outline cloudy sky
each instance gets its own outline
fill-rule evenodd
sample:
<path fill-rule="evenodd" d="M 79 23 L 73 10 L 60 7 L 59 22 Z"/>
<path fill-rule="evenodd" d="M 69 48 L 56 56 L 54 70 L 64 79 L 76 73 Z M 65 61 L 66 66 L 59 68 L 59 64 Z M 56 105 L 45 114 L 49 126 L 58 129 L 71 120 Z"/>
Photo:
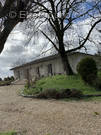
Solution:
<path fill-rule="evenodd" d="M 45 54 L 40 54 L 43 52 L 46 50 L 47 50 L 47 43 L 49 46 L 49 43 L 44 40 L 43 36 L 37 37 L 37 40 L 36 38 L 32 38 L 30 42 L 28 42 L 28 38 L 26 34 L 25 34 L 23 30 L 21 30 L 22 25 L 20 26 L 18 25 L 12 32 L 9 36 L 6 43 L 3 51 L 0 55 L 0 77 L 4 78 L 5 77 L 13 75 L 13 72 L 9 70 L 13 67 L 15 67 L 15 63 L 20 64 L 22 64 L 22 62 L 27 62 L 31 61 L 35 59 L 37 59 L 44 56 Z M 49 53 L 46 54 L 49 55 L 51 53 L 47 54 Z"/>
<path fill-rule="evenodd" d="M 13 72 L 9 70 L 13 67 L 13 66 L 16 61 L 23 59 L 26 61 L 31 61 L 38 57 L 42 51 L 42 50 L 46 51 L 44 50 L 48 47 L 46 45 L 44 49 L 43 46 L 48 44 L 49 43 L 45 41 L 47 40 L 42 36 L 41 36 L 36 39 L 34 37 L 33 41 L 32 39 L 29 45 L 27 45 L 27 36 L 21 31 L 21 27 L 19 26 L 17 26 L 12 32 L 9 37 L 5 45 L 5 47 L 1 55 L 0 56 L 0 77 L 4 77 L 13 75 Z M 83 21 L 82 21 L 75 25 L 74 24 L 75 31 L 79 33 L 84 34 L 88 32 L 89 26 L 85 25 L 84 24 L 86 20 L 86 23 L 90 22 L 89 21 L 89 19 L 87 19 Z M 92 53 L 92 54 L 96 53 L 97 49 L 94 45 L 95 44 L 89 42 L 85 45 L 88 46 L 88 53 Z M 98 34 L 96 30 L 94 30 L 92 36 L 92 40 L 93 38 L 95 42 L 98 41 L 100 36 Z M 69 31 L 69 34 L 67 33 L 67 37 L 69 35 L 69 36 L 68 39 L 72 41 L 75 37 L 75 32 L 74 34 L 74 38 L 72 33 L 71 35 Z M 98 27 L 101 26 L 100 23 Z M 89 46 L 90 44 L 90 48 Z M 35 42 L 36 41 L 38 42 Z"/>

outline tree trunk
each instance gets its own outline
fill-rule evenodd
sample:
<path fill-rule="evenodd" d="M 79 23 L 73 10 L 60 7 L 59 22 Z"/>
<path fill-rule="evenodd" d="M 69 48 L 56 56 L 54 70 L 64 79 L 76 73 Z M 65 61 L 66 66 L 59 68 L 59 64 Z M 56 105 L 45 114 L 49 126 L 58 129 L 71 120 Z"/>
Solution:
<path fill-rule="evenodd" d="M 68 57 L 65 50 L 63 38 L 63 33 L 61 33 L 63 32 L 59 33 L 58 37 L 59 43 L 59 54 L 60 54 L 63 65 L 64 69 L 66 73 L 66 75 L 73 75 L 73 71 L 71 67 L 69 62 Z"/>
<path fill-rule="evenodd" d="M 14 20 L 9 20 L 3 31 L 0 33 L 0 53 L 1 53 L 4 47 L 4 45 L 10 33 L 13 29 L 18 23 L 20 21 Z"/>
<path fill-rule="evenodd" d="M 68 57 L 65 52 L 61 54 L 59 55 L 61 55 L 61 59 L 63 64 L 64 69 L 66 73 L 66 75 L 73 75 L 74 74 L 69 62 Z"/>

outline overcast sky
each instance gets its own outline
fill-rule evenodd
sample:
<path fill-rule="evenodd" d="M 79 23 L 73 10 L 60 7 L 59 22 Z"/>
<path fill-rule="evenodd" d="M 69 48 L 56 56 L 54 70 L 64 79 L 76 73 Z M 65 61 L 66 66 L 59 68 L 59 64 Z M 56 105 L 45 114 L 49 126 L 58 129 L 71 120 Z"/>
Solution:
<path fill-rule="evenodd" d="M 47 42 L 44 42 L 44 40 L 42 36 L 38 38 L 36 43 L 34 42 L 34 38 L 29 44 L 28 46 L 26 41 L 27 37 L 22 31 L 21 33 L 21 31 L 18 25 L 12 32 L 8 38 L 7 42 L 6 43 L 3 51 L 0 55 L 0 77 L 1 77 L 5 78 L 4 77 L 13 75 L 13 72 L 9 70 L 14 66 L 14 63 L 20 59 L 21 60 L 27 61 L 28 62 L 40 57 L 40 55 L 39 57 L 41 51 L 43 50 L 43 45 Z"/>
<path fill-rule="evenodd" d="M 41 36 L 36 39 L 34 39 L 31 41 L 29 45 L 25 45 L 27 36 L 25 36 L 21 31 L 21 27 L 20 29 L 18 25 L 12 32 L 9 37 L 5 45 L 5 47 L 1 55 L 0 56 L 0 77 L 5 77 L 13 75 L 12 71 L 10 71 L 10 67 L 11 69 L 14 62 L 15 63 L 19 58 L 22 59 L 26 59 L 26 61 L 30 61 L 35 59 L 35 57 L 38 57 L 43 48 L 43 45 L 48 44 L 48 42 L 44 42 L 47 40 L 45 38 Z M 75 25 L 74 26 L 76 32 L 83 34 L 87 33 L 89 26 L 84 26 L 85 21 L 88 23 L 89 21 L 89 19 L 82 21 Z M 95 54 L 97 50 L 94 46 L 94 44 L 92 43 L 87 42 L 86 46 L 89 46 L 90 44 L 90 47 L 88 47 L 88 53 Z M 100 40 L 99 37 L 99 36 L 96 30 L 94 30 L 92 36 L 92 40 L 93 38 L 95 42 L 96 41 Z M 75 37 L 75 33 L 73 38 L 73 34 L 72 33 L 71 35 L 69 31 L 68 38 L 69 40 L 73 40 Z M 101 25 L 100 23 L 98 27 L 101 27 Z M 45 50 L 47 47 L 43 49 L 45 52 Z M 36 42 L 34 42 L 34 40 L 38 41 Z"/>

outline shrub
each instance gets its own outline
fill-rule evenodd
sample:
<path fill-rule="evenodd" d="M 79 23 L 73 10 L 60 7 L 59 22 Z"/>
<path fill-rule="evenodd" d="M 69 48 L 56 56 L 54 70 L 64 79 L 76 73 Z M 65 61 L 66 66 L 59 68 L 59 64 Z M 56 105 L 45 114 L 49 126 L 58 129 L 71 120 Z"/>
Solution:
<path fill-rule="evenodd" d="M 11 81 L 14 81 L 14 77 L 12 75 L 10 78 Z"/>
<path fill-rule="evenodd" d="M 80 90 L 72 89 L 71 92 L 70 97 L 73 97 L 80 98 L 84 95 L 83 94 Z"/>
<path fill-rule="evenodd" d="M 24 88 L 24 90 L 20 93 L 28 96 L 29 95 L 33 95 L 34 94 L 34 90 L 32 88 L 26 89 L 28 88 Z"/>
<path fill-rule="evenodd" d="M 7 81 L 7 78 L 4 78 L 4 81 Z"/>
<path fill-rule="evenodd" d="M 0 81 L 2 81 L 2 78 L 0 78 Z"/>
<path fill-rule="evenodd" d="M 8 77 L 4 78 L 4 81 L 14 81 L 14 77 L 12 76 L 10 77 Z"/>
<path fill-rule="evenodd" d="M 37 98 L 41 98 L 46 99 L 50 98 L 50 99 L 54 98 L 52 99 L 59 99 L 73 97 L 79 98 L 83 96 L 82 92 L 78 90 L 74 89 L 64 89 L 59 91 L 55 89 L 47 89 L 43 91 L 36 95 Z"/>
<path fill-rule="evenodd" d="M 83 59 L 78 63 L 77 68 L 77 70 L 81 77 L 85 82 L 89 84 L 93 84 L 94 81 L 97 77 L 97 68 L 96 63 L 92 58 L 88 57 L 87 57 Z"/>
<path fill-rule="evenodd" d="M 97 78 L 94 82 L 93 86 L 94 84 L 94 86 L 97 90 L 101 90 L 101 79 L 99 78 Z"/>
<path fill-rule="evenodd" d="M 10 81 L 10 77 L 6 77 L 5 79 L 4 77 L 4 81 Z"/>
<path fill-rule="evenodd" d="M 37 98 L 45 98 L 43 99 L 52 98 L 57 99 L 59 96 L 59 94 L 57 90 L 55 89 L 47 89 L 41 92 L 37 95 Z"/>

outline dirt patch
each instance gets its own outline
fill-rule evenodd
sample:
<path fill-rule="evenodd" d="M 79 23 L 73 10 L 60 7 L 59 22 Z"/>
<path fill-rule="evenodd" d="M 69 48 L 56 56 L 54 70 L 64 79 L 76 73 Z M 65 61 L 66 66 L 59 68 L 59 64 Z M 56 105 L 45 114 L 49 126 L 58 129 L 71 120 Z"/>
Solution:
<path fill-rule="evenodd" d="M 46 134 L 55 135 L 101 135 L 101 102 L 79 102 L 81 101 L 75 102 L 77 101 L 68 102 L 52 100 L 40 100 L 34 99 L 24 98 L 18 95 L 18 90 L 22 88 L 24 86 L 20 85 L 14 85 L 10 86 L 0 87 L 0 132 L 5 131 L 10 131 L 12 130 L 24 132 L 24 134 L 29 135 L 48 135 Z M 99 112 L 97 116 L 95 112 Z"/>

